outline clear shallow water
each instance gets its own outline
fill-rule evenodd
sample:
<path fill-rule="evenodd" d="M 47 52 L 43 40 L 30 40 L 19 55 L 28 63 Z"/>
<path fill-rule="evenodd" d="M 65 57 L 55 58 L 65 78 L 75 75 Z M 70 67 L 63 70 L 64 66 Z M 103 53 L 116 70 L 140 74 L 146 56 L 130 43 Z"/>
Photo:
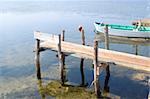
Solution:
<path fill-rule="evenodd" d="M 30 96 L 38 96 L 38 94 L 36 86 L 34 62 L 34 55 L 33 51 L 34 47 L 33 31 L 39 30 L 39 31 L 57 34 L 61 33 L 62 29 L 66 29 L 66 40 L 69 41 L 80 43 L 81 41 L 80 33 L 78 31 L 78 26 L 83 25 L 85 29 L 86 35 L 86 43 L 92 46 L 94 35 L 94 28 L 93 24 L 95 21 L 102 22 L 110 23 L 127 24 L 131 24 L 132 20 L 150 17 L 149 10 L 150 12 L 150 2 L 145 0 L 141 1 L 126 1 L 109 0 L 107 1 L 93 1 L 63 2 L 27 2 L 0 2 L 0 54 L 0 89 L 1 87 L 0 93 L 7 93 L 6 96 L 11 97 L 9 96 L 18 97 L 10 91 L 7 87 L 9 84 L 12 88 L 9 89 L 24 89 L 21 84 L 15 87 L 10 85 L 15 82 L 21 83 L 19 82 L 26 78 L 26 82 L 22 83 L 22 84 L 35 89 L 31 91 L 32 95 Z M 126 68 L 112 66 L 111 69 L 110 92 L 115 94 L 123 98 L 140 98 L 138 99 L 145 98 L 148 90 L 147 86 L 140 81 L 133 80 L 131 76 L 137 75 L 135 74 L 140 72 Z M 80 74 L 79 67 L 80 60 L 72 57 L 68 57 L 66 61 L 68 65 L 68 77 L 69 81 L 80 84 L 81 80 Z M 57 64 L 58 66 L 58 62 L 54 52 L 45 51 L 47 52 L 42 52 L 41 58 L 42 72 L 53 72 L 48 68 L 55 66 L 54 68 L 58 69 Z M 125 51 L 123 52 L 133 53 L 134 49 L 132 45 L 122 44 L 111 44 L 110 48 L 114 50 Z M 93 80 L 92 76 L 91 61 L 86 61 L 85 70 L 86 81 L 89 83 Z M 145 56 L 150 56 L 150 46 L 139 46 L 139 54 Z M 43 77 L 46 78 L 51 79 L 52 75 L 50 73 Z M 103 81 L 104 76 L 104 72 L 100 77 Z M 27 85 L 31 80 L 32 84 Z M 103 43 L 99 46 L 103 48 Z M 18 98 L 21 94 L 19 90 Z M 127 84 L 130 88 L 126 88 Z M 5 87 L 8 89 L 4 91 Z M 77 73 L 78 75 L 73 76 Z M 23 95 L 24 97 L 27 95 Z"/>

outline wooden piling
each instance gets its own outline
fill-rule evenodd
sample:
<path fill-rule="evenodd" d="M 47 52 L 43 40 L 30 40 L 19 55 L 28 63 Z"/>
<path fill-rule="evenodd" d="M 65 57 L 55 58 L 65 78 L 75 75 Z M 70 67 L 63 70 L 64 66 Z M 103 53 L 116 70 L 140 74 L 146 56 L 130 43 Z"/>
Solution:
<path fill-rule="evenodd" d="M 65 30 L 63 30 L 61 36 L 61 40 L 64 41 L 65 39 Z M 64 67 L 65 65 L 65 54 L 62 52 L 63 65 Z M 64 69 L 64 68 L 63 67 L 63 69 Z"/>
<path fill-rule="evenodd" d="M 135 55 L 138 55 L 138 45 L 135 45 Z"/>
<path fill-rule="evenodd" d="M 109 50 L 109 38 L 108 29 L 108 25 L 106 25 L 105 30 L 105 34 L 104 32 L 105 38 L 105 49 Z"/>
<path fill-rule="evenodd" d="M 83 68 L 84 64 L 84 58 L 81 58 L 80 65 L 81 78 L 82 80 L 81 86 L 84 86 L 85 84 L 84 70 Z M 84 30 L 82 26 L 79 26 L 79 30 L 81 34 L 82 41 L 82 45 L 85 45 L 85 34 Z"/>
<path fill-rule="evenodd" d="M 110 68 L 108 63 L 108 66 L 106 68 L 106 75 L 104 85 L 104 91 L 109 92 L 109 86 L 108 86 L 110 75 L 110 71 L 109 67 Z"/>
<path fill-rule="evenodd" d="M 65 55 L 62 51 L 62 59 L 63 63 L 62 68 L 62 75 L 61 73 L 62 77 L 62 82 L 63 86 L 66 80 L 65 67 Z M 65 39 L 65 30 L 63 30 L 61 36 L 61 40 L 64 41 Z"/>
<path fill-rule="evenodd" d="M 63 65 L 63 61 L 61 49 L 61 35 L 59 35 L 58 38 L 59 39 L 58 42 L 58 53 L 59 63 L 61 74 L 60 73 L 62 84 L 64 84 L 63 74 L 63 70 L 64 66 Z"/>
<path fill-rule="evenodd" d="M 81 58 L 80 62 L 80 66 L 81 78 L 81 82 L 82 80 L 81 86 L 84 86 L 85 84 L 85 79 L 83 65 L 84 67 L 84 60 L 85 59 Z"/>
<path fill-rule="evenodd" d="M 149 88 L 148 99 L 150 99 L 150 77 L 149 75 L 148 84 Z"/>
<path fill-rule="evenodd" d="M 104 86 L 105 84 L 104 89 L 105 91 L 105 89 L 108 90 L 108 84 L 110 76 L 110 70 L 109 63 L 106 68 L 106 73 L 105 82 Z M 105 30 L 105 49 L 109 50 L 109 34 L 108 31 L 109 33 L 108 26 L 108 25 L 106 25 Z"/>
<path fill-rule="evenodd" d="M 64 41 L 65 35 L 65 30 L 62 30 L 61 39 L 63 41 Z"/>
<path fill-rule="evenodd" d="M 79 30 L 81 33 L 82 41 L 82 45 L 85 45 L 85 35 L 84 30 L 82 26 L 79 26 Z"/>
<path fill-rule="evenodd" d="M 98 41 L 94 41 L 94 61 L 93 59 L 94 67 L 94 83 L 95 93 L 97 96 L 99 98 L 101 94 L 100 89 L 98 77 L 97 73 L 98 61 Z"/>
<path fill-rule="evenodd" d="M 37 74 L 37 79 L 41 79 L 41 75 L 40 66 L 40 40 L 38 39 L 36 39 L 36 48 L 35 61 L 36 68 Z"/>

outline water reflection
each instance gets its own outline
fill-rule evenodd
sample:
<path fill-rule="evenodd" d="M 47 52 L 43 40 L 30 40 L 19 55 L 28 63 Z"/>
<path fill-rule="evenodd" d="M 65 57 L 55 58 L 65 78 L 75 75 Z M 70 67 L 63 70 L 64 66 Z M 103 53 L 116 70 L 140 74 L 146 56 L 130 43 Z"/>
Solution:
<path fill-rule="evenodd" d="M 45 99 L 46 98 L 45 94 L 40 91 L 44 88 L 44 87 L 42 83 L 42 80 L 37 80 L 38 90 L 41 97 L 41 99 Z"/>
<path fill-rule="evenodd" d="M 80 63 L 80 67 L 81 77 L 82 81 L 81 86 L 84 86 L 85 82 L 84 73 L 83 67 L 84 63 L 84 59 L 81 59 Z"/>
<path fill-rule="evenodd" d="M 110 71 L 109 67 L 110 68 L 108 63 L 108 66 L 106 68 L 106 75 L 104 85 L 104 92 L 109 92 L 109 84 L 108 86 L 110 75 Z"/>
<path fill-rule="evenodd" d="M 90 78 L 88 77 L 90 76 L 85 76 L 84 71 L 84 58 L 81 58 L 80 61 L 80 68 L 77 69 L 80 69 L 81 79 L 81 84 L 79 85 L 74 85 L 70 83 L 68 84 L 69 81 L 67 79 L 66 66 L 63 71 L 64 71 L 63 77 L 60 77 L 62 78 L 58 81 L 54 80 L 56 81 L 52 80 L 54 81 L 49 81 L 53 83 L 53 85 L 50 84 L 52 83 L 49 83 L 45 85 L 43 83 L 42 78 L 41 80 L 37 80 L 38 90 L 40 95 L 42 99 L 44 99 L 48 96 L 50 95 L 50 97 L 54 95 L 55 96 L 57 96 L 57 92 L 55 93 L 53 92 L 57 91 L 58 91 L 58 94 L 61 90 L 61 92 L 65 92 L 67 87 L 72 87 L 76 89 L 77 88 L 81 88 L 81 87 L 85 89 L 90 89 L 92 88 L 92 90 L 94 86 L 90 87 L 90 88 L 88 87 L 88 83 L 85 83 L 85 81 L 86 77 Z M 104 96 L 100 96 L 103 97 L 110 99 L 108 98 L 109 94 L 109 80 L 110 76 L 109 65 L 107 64 L 103 64 L 108 66 L 103 66 L 103 70 L 106 70 L 106 74 L 104 84 L 104 88 L 100 88 L 102 93 L 103 93 Z M 65 65 L 65 60 L 63 62 Z M 74 74 L 77 76 L 80 76 L 78 75 Z M 98 87 L 102 87 L 101 85 Z M 53 89 L 54 86 L 55 91 Z M 91 91 L 94 93 L 93 91 L 95 90 Z M 71 69 L 70 71 L 72 71 Z M 93 68 L 92 69 L 93 71 Z"/>
<path fill-rule="evenodd" d="M 121 37 L 113 36 L 109 36 L 110 45 L 110 49 L 114 50 L 121 51 L 134 54 L 137 55 L 147 56 L 149 57 L 150 40 L 150 38 L 133 38 Z M 96 39 L 101 42 L 101 45 L 104 41 L 105 42 L 103 33 L 96 33 L 95 38 Z M 142 49 L 140 50 L 141 45 L 142 47 L 146 47 L 145 48 L 144 52 L 145 51 L 144 53 Z M 130 46 L 132 46 L 132 50 L 130 52 L 129 47 Z M 114 45 L 116 46 L 113 46 Z"/>

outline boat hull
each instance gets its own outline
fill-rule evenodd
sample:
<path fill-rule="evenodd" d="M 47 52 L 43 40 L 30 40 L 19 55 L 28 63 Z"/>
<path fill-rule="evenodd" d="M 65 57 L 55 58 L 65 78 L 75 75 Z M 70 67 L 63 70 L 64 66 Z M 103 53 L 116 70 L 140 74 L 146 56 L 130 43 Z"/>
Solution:
<path fill-rule="evenodd" d="M 114 36 L 128 37 L 137 38 L 150 38 L 150 32 L 136 31 L 137 30 L 133 31 L 123 30 L 116 29 L 112 29 L 111 27 L 111 30 L 108 26 L 109 31 L 109 35 Z M 100 26 L 96 24 L 94 24 L 94 25 L 96 29 L 96 31 L 101 32 L 99 33 L 104 33 L 104 30 L 105 26 Z"/>

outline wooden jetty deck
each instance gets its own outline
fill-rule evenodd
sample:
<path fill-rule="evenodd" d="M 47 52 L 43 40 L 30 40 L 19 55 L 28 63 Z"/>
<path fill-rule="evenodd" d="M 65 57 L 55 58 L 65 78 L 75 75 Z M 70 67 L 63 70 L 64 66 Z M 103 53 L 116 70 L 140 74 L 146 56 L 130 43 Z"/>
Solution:
<path fill-rule="evenodd" d="M 115 64 L 119 64 L 119 66 L 124 66 L 140 70 L 142 70 L 150 72 L 150 58 L 148 57 L 134 55 L 126 53 L 114 51 L 104 49 L 100 48 L 98 48 L 98 61 L 114 62 Z M 91 46 L 82 45 L 65 41 L 63 41 L 62 40 L 61 45 L 62 52 L 74 55 L 74 56 L 78 57 L 92 59 L 93 61 L 94 55 L 94 48 Z M 59 41 L 58 36 L 50 34 L 43 33 L 39 32 L 35 32 L 34 34 L 34 38 L 44 42 L 42 42 L 40 43 L 40 47 L 47 48 L 52 49 L 50 50 L 58 51 L 58 43 Z"/>

